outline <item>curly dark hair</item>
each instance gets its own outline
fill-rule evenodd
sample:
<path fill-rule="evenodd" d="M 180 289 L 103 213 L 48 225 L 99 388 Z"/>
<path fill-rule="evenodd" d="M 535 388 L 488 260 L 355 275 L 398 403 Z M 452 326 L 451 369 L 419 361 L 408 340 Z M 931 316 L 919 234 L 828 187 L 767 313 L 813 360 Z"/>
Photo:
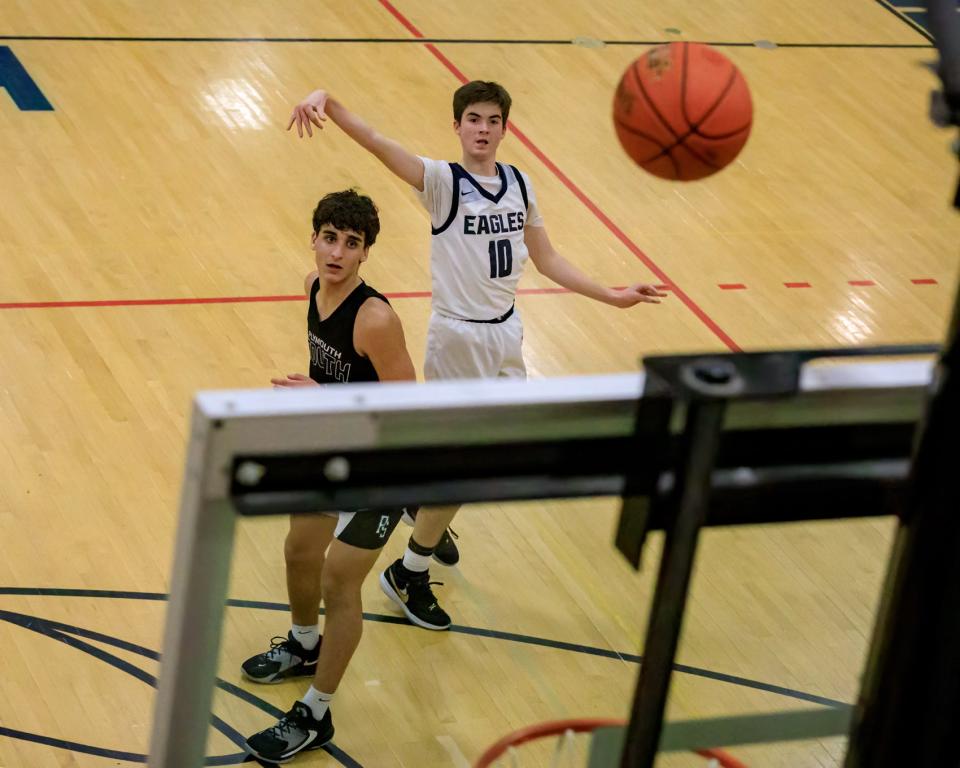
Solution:
<path fill-rule="evenodd" d="M 456 90 L 453 97 L 453 105 L 454 119 L 459 123 L 462 119 L 463 113 L 469 105 L 480 103 L 496 103 L 501 109 L 504 126 L 506 125 L 512 101 L 508 91 L 496 82 L 474 80 L 465 84 Z"/>
<path fill-rule="evenodd" d="M 313 232 L 318 233 L 323 225 L 328 224 L 339 230 L 351 230 L 363 234 L 365 248 L 373 245 L 380 230 L 380 224 L 377 207 L 370 197 L 361 194 L 355 189 L 349 189 L 327 194 L 320 200 L 313 213 Z"/>

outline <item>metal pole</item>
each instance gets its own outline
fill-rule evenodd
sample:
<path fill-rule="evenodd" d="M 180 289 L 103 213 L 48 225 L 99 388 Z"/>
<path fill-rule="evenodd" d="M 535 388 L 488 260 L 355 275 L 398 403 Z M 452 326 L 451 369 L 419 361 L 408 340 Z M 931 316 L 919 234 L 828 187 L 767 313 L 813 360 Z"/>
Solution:
<path fill-rule="evenodd" d="M 726 402 L 722 400 L 700 400 L 689 403 L 683 442 L 684 461 L 677 478 L 676 514 L 667 527 L 656 588 L 643 651 L 643 658 L 620 766 L 624 768 L 650 768 L 653 764 L 658 746 L 672 667 L 676 652 L 700 529 L 706 520 L 712 471 L 719 442 Z"/>
<path fill-rule="evenodd" d="M 200 768 L 204 763 L 228 578 L 236 515 L 229 502 L 220 501 L 198 506 L 195 514 L 189 514 L 180 524 L 174 568 L 174 581 L 167 615 L 148 766 L 152 768 Z"/>
<path fill-rule="evenodd" d="M 207 500 L 204 485 L 210 460 L 209 433 L 216 428 L 195 407 L 192 418 L 191 437 L 186 464 L 171 582 L 171 593 L 167 611 L 157 696 L 155 705 L 148 766 L 152 768 L 199 768 L 204 764 L 205 752 L 232 549 L 236 514 L 229 499 Z"/>

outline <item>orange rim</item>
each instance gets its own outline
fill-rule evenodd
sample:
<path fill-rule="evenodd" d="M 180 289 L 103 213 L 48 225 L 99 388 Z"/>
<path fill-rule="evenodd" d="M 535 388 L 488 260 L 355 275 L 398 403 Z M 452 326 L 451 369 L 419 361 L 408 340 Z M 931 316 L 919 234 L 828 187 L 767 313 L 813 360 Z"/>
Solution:
<path fill-rule="evenodd" d="M 543 722 L 522 728 L 506 735 L 485 750 L 475 764 L 475 768 L 487 768 L 511 748 L 535 740 L 552 736 L 558 736 L 568 731 L 579 733 L 590 732 L 603 727 L 622 727 L 627 723 L 623 719 L 611 718 L 575 718 L 569 719 Z M 718 761 L 723 768 L 747 768 L 746 764 L 718 749 L 693 750 L 700 756 Z"/>

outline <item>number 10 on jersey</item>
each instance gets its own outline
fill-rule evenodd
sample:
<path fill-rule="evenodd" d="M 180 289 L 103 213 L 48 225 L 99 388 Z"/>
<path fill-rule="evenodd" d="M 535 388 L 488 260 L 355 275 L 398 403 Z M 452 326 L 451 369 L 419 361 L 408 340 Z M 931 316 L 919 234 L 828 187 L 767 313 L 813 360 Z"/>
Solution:
<path fill-rule="evenodd" d="M 510 240 L 506 239 L 503 239 L 489 242 L 490 277 L 494 279 L 509 276 L 512 271 L 512 248 Z"/>

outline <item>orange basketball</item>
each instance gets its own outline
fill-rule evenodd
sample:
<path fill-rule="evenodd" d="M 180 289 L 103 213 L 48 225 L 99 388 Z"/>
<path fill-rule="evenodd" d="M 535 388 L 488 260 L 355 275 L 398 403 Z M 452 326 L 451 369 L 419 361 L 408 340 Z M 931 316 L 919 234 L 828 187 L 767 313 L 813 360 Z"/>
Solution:
<path fill-rule="evenodd" d="M 614 123 L 620 143 L 633 160 L 650 173 L 665 179 L 686 181 L 700 179 L 715 173 L 733 161 L 746 143 L 752 125 L 752 103 L 747 83 L 737 67 L 721 53 L 703 43 L 672 42 L 648 51 L 626 69 L 617 88 L 614 101 Z"/>

